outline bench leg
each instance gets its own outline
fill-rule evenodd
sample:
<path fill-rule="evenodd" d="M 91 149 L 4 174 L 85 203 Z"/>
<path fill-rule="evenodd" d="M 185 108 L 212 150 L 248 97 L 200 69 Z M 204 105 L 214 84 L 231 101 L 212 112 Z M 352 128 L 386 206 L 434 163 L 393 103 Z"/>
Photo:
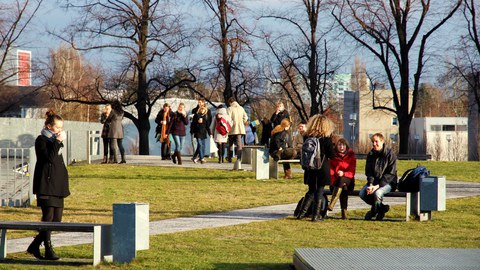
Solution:
<path fill-rule="evenodd" d="M 1 239 L 0 240 L 0 260 L 4 260 L 6 258 L 7 254 L 7 229 L 0 229 L 0 235 Z"/>
<path fill-rule="evenodd" d="M 273 179 L 278 179 L 278 162 L 274 160 L 270 160 L 269 169 L 269 171 L 270 179 L 275 178 Z"/>
<path fill-rule="evenodd" d="M 103 260 L 107 260 L 107 256 L 112 255 L 112 249 L 111 230 L 111 226 L 95 226 L 93 234 L 93 264 L 94 266 L 98 264 Z"/>

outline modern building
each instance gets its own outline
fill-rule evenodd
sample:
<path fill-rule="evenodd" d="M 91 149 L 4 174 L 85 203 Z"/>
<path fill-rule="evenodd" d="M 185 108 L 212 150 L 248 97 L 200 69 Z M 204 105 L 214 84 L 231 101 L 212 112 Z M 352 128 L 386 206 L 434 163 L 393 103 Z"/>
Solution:
<path fill-rule="evenodd" d="M 433 160 L 452 161 L 466 161 L 468 158 L 468 117 L 429 117 L 427 118 L 414 118 L 410 126 L 410 149 L 414 150 L 416 154 L 431 154 Z"/>
<path fill-rule="evenodd" d="M 32 86 L 31 73 L 31 59 L 32 55 L 31 51 L 22 50 L 13 48 L 7 54 L 5 59 L 5 63 L 1 66 L 0 75 L 0 81 L 7 85 L 12 86 Z M 5 54 L 4 50 L 0 50 L 0 54 Z"/>
<path fill-rule="evenodd" d="M 380 105 L 385 107 L 394 108 L 391 90 L 378 90 L 372 92 L 365 89 L 360 91 L 344 91 L 344 136 L 350 143 L 354 150 L 360 153 L 367 153 L 371 147 L 370 140 L 371 135 L 379 132 L 383 134 L 390 145 L 395 148 L 398 141 L 398 121 L 395 114 L 386 110 L 373 110 L 373 101 L 377 107 Z M 372 99 L 373 93 L 376 96 Z"/>

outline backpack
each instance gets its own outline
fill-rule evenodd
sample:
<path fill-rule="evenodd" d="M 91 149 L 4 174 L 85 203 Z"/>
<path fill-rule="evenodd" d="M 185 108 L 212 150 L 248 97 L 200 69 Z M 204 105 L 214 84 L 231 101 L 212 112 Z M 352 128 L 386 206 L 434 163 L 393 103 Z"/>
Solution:
<path fill-rule="evenodd" d="M 216 117 L 216 124 L 215 128 L 220 135 L 225 136 L 230 132 L 231 128 L 230 124 L 228 122 L 225 118 L 218 115 Z"/>
<path fill-rule="evenodd" d="M 417 166 L 416 168 L 412 168 L 406 171 L 402 176 L 399 181 L 397 186 L 399 191 L 404 192 L 419 192 L 420 186 L 420 181 L 425 177 L 430 175 L 430 171 L 425 168 L 427 167 L 423 166 Z"/>
<path fill-rule="evenodd" d="M 321 146 L 319 138 L 309 137 L 304 140 L 300 157 L 300 162 L 303 170 L 317 170 L 321 169 L 324 159 L 321 152 Z"/>

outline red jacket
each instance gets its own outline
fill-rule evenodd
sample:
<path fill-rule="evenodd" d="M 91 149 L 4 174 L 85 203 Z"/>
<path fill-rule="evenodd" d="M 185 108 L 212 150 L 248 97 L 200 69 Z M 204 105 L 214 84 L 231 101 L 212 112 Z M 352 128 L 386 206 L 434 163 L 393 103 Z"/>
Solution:
<path fill-rule="evenodd" d="M 342 156 L 337 153 L 335 155 L 332 159 L 329 159 L 331 180 L 331 185 L 334 186 L 339 177 L 337 173 L 340 170 L 344 172 L 344 177 L 351 178 L 349 179 L 354 179 L 356 168 L 356 158 L 354 152 L 350 149 Z"/>

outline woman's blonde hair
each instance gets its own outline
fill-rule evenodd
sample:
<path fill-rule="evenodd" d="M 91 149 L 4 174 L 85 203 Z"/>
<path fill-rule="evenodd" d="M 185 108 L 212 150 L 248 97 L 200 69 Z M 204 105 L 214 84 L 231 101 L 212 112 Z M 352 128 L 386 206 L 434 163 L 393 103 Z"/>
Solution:
<path fill-rule="evenodd" d="M 326 116 L 321 114 L 317 114 L 310 118 L 307 124 L 306 131 L 306 136 L 311 137 L 327 137 L 331 136 L 334 131 L 335 127 L 334 123 L 327 117 Z"/>

